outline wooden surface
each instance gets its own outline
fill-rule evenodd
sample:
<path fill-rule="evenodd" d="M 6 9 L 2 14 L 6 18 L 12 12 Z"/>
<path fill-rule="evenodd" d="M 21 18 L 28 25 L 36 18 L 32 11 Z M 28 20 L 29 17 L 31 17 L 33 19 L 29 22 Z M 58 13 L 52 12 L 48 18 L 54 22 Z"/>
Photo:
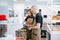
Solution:
<path fill-rule="evenodd" d="M 51 30 L 56 31 L 60 31 L 60 27 L 58 25 L 57 27 L 53 27 L 53 29 Z"/>

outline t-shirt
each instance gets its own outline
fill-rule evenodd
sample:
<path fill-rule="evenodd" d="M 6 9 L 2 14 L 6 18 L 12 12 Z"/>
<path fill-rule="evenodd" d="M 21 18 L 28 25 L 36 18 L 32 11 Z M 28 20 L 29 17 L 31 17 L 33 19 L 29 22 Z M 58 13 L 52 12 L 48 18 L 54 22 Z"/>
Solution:
<path fill-rule="evenodd" d="M 43 19 L 41 15 L 38 13 L 36 15 L 36 22 L 41 24 L 40 28 L 42 28 Z"/>
<path fill-rule="evenodd" d="M 36 19 L 35 18 L 37 17 L 31 16 L 27 16 L 25 20 L 26 21 L 26 25 L 27 24 L 35 26 L 36 24 Z"/>
<path fill-rule="evenodd" d="M 33 18 L 33 15 L 32 17 L 28 16 L 27 16 L 25 20 L 26 22 L 28 18 Z"/>

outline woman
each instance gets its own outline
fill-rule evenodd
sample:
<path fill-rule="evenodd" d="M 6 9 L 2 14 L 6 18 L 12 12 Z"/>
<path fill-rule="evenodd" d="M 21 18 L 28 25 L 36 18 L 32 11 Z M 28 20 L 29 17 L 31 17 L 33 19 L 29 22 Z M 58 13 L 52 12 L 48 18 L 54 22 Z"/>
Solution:
<path fill-rule="evenodd" d="M 31 9 L 28 9 L 28 15 L 25 20 L 26 30 L 27 28 L 27 40 L 30 40 L 31 38 L 32 27 L 34 27 L 35 23 L 36 23 L 34 19 L 33 13 L 32 13 Z"/>

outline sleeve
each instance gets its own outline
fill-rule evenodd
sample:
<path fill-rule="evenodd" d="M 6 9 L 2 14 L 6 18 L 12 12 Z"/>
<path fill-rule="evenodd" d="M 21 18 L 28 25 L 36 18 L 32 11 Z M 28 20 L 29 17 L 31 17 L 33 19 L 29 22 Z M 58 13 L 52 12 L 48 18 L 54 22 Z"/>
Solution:
<path fill-rule="evenodd" d="M 42 23 L 42 16 L 38 15 L 36 15 L 36 22 L 38 23 Z"/>
<path fill-rule="evenodd" d="M 28 15 L 25 19 L 26 22 L 28 18 Z"/>
<path fill-rule="evenodd" d="M 43 20 L 42 16 L 37 14 L 36 17 L 36 22 L 41 24 L 40 28 L 41 27 L 42 27 Z"/>

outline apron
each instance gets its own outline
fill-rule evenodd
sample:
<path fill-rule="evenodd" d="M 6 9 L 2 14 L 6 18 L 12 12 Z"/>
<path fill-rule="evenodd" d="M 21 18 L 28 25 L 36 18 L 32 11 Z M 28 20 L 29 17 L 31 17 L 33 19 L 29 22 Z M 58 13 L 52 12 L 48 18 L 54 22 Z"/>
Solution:
<path fill-rule="evenodd" d="M 34 40 L 41 40 L 41 30 L 39 29 L 35 29 L 37 30 L 33 29 L 32 32 L 32 34 L 31 39 Z"/>
<path fill-rule="evenodd" d="M 40 28 L 38 29 L 32 29 L 31 40 L 41 40 L 41 32 Z M 34 19 L 33 21 L 33 18 L 28 18 L 26 22 L 26 24 L 33 25 L 32 27 L 35 27 L 36 25 L 36 20 Z"/>

